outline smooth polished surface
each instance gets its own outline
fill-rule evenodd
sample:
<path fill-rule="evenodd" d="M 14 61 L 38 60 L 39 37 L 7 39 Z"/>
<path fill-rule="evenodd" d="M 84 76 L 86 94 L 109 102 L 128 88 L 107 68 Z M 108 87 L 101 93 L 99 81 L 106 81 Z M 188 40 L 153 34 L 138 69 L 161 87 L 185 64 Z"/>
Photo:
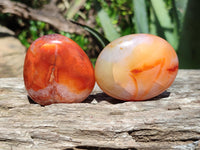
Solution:
<path fill-rule="evenodd" d="M 27 52 L 24 65 L 24 78 L 25 86 L 30 97 L 36 102 L 42 105 L 48 105 L 54 103 L 69 103 L 80 102 L 87 98 L 94 86 L 95 81 L 94 74 L 94 70 L 92 65 L 88 57 L 84 52 L 79 45 L 72 40 L 64 36 L 57 34 L 53 34 L 51 35 L 47 35 L 40 38 L 33 42 Z"/>
<path fill-rule="evenodd" d="M 147 34 L 131 34 L 133 35 L 128 35 L 115 40 L 106 46 L 100 54 L 97 60 L 95 68 L 95 77 L 98 84 L 103 91 L 109 95 L 113 97 L 118 99 L 130 101 L 139 100 L 144 100 L 152 98 L 160 94 L 166 90 L 173 82 L 177 74 L 178 70 L 178 58 L 172 46 L 168 42 L 161 38 L 153 35 Z"/>

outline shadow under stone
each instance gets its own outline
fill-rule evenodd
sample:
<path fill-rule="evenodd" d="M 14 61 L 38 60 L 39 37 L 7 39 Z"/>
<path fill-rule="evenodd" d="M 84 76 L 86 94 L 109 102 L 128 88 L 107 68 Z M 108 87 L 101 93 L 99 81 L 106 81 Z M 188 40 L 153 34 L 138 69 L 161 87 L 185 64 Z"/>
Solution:
<path fill-rule="evenodd" d="M 102 93 L 98 93 L 94 95 L 89 95 L 87 99 L 84 101 L 82 102 L 85 103 L 92 103 L 95 99 L 97 103 L 103 102 L 103 101 L 107 102 L 111 104 L 118 104 L 126 102 L 130 102 L 132 101 L 125 101 L 117 99 L 114 98 L 110 96 L 103 92 Z M 164 91 L 164 92 L 157 96 L 147 100 L 137 100 L 131 102 L 134 102 L 149 101 L 154 101 L 159 100 L 163 98 L 169 97 L 170 96 L 170 92 L 166 91 Z"/>
<path fill-rule="evenodd" d="M 39 104 L 37 103 L 31 99 L 31 97 L 27 95 L 28 100 L 30 104 Z"/>
<path fill-rule="evenodd" d="M 167 91 L 164 91 L 164 92 L 157 96 L 151 99 L 148 100 L 159 100 L 163 98 L 169 97 L 171 93 Z"/>
<path fill-rule="evenodd" d="M 85 103 L 92 103 L 93 100 L 96 100 L 97 103 L 103 102 L 103 101 L 113 104 L 117 104 L 127 102 L 125 101 L 121 101 L 123 100 L 116 99 L 112 97 L 111 97 L 105 93 L 103 91 L 102 93 L 98 93 L 94 95 L 89 95 L 87 99 L 84 101 L 82 102 Z"/>
<path fill-rule="evenodd" d="M 118 104 L 127 102 L 131 102 L 129 101 L 125 101 L 117 99 L 114 98 L 110 96 L 103 92 L 102 93 L 98 93 L 93 95 L 89 95 L 86 100 L 85 100 L 81 103 L 93 103 L 94 99 L 96 102 L 96 103 L 105 102 L 107 102 L 111 104 Z M 143 101 L 155 101 L 159 100 L 163 98 L 169 97 L 170 96 L 170 92 L 166 91 L 164 91 L 164 92 L 157 96 L 153 98 L 146 100 L 142 100 Z M 27 95 L 28 100 L 30 104 L 39 104 L 37 103 L 31 99 L 31 97 Z M 141 102 L 141 100 L 136 100 L 137 101 L 131 101 L 134 102 Z"/>

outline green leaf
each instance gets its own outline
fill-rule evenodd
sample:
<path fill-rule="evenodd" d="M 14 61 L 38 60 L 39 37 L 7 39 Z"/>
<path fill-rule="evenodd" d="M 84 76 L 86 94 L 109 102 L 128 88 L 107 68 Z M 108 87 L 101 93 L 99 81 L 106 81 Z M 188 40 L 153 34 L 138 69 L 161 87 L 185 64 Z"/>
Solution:
<path fill-rule="evenodd" d="M 19 39 L 23 45 L 24 45 L 27 49 L 30 45 L 27 40 L 26 37 L 27 39 L 27 31 L 25 30 L 23 30 L 18 36 Z"/>
<path fill-rule="evenodd" d="M 179 56 L 180 68 L 195 69 L 199 69 L 200 67 L 200 35 L 200 22 L 198 18 L 199 18 L 200 11 L 199 7 L 200 5 L 200 1 L 198 0 L 189 0 L 187 4 L 187 9 L 185 13 L 183 24 L 182 31 L 180 35 L 180 40 L 178 52 Z"/>
<path fill-rule="evenodd" d="M 150 34 L 157 35 L 157 28 L 158 24 L 157 26 L 156 21 L 155 14 L 152 7 L 150 7 L 150 21 L 149 26 L 150 32 L 149 30 Z"/>
<path fill-rule="evenodd" d="M 165 5 L 165 1 L 161 0 L 151 0 L 151 3 L 153 7 L 153 10 L 155 14 L 155 16 L 159 24 L 160 28 L 164 34 L 164 35 L 166 39 L 174 48 L 175 49 L 177 49 L 178 45 L 177 38 L 175 35 L 176 35 L 174 32 L 174 25 L 171 20 L 169 13 Z"/>
<path fill-rule="evenodd" d="M 101 50 L 102 49 L 106 46 L 106 45 L 110 43 L 111 42 L 102 35 L 100 33 L 93 29 L 88 26 L 84 25 L 74 21 L 70 20 L 71 22 L 78 25 L 82 27 L 87 31 L 97 40 L 99 44 L 98 44 Z"/>
<path fill-rule="evenodd" d="M 134 14 L 133 22 L 134 21 L 136 28 L 136 32 L 139 33 L 149 33 L 148 24 L 147 12 L 146 7 L 145 0 L 132 0 L 133 4 Z"/>
<path fill-rule="evenodd" d="M 174 3 L 174 7 L 176 11 L 177 16 L 177 20 L 175 21 L 177 21 L 179 26 L 178 25 L 180 32 L 182 29 L 182 27 L 183 23 L 186 10 L 188 2 L 188 0 L 175 0 Z"/>
<path fill-rule="evenodd" d="M 112 22 L 108 15 L 103 8 L 100 8 L 98 11 L 98 16 L 100 20 L 100 24 L 101 23 L 105 36 L 109 39 L 108 40 L 112 41 L 120 37 L 120 35 L 116 30 L 113 24 L 112 23 Z"/>

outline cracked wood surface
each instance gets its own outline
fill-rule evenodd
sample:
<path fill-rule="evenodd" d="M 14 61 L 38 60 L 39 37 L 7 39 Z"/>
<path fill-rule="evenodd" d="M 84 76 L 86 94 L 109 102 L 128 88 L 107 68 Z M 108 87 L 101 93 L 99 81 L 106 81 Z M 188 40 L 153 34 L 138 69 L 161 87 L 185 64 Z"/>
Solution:
<path fill-rule="evenodd" d="M 19 78 L 0 78 L 0 149 L 6 150 L 40 149 L 58 150 L 83 149 L 89 149 L 93 150 L 102 149 L 104 150 L 117 149 L 176 149 L 191 150 L 200 149 L 200 70 L 179 70 L 178 75 L 173 85 L 166 91 L 157 97 L 149 101 L 131 102 L 127 102 L 119 101 L 110 97 L 105 94 L 96 86 L 91 94 L 83 103 L 73 104 L 55 104 L 43 107 L 37 104 L 34 104 L 27 98 L 27 94 L 24 88 L 23 79 Z"/>

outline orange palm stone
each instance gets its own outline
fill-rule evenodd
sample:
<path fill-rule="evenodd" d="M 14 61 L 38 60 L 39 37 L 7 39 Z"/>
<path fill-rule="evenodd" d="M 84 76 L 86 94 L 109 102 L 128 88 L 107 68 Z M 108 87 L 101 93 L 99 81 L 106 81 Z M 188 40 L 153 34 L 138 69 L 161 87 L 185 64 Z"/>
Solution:
<path fill-rule="evenodd" d="M 148 34 L 131 34 L 133 35 L 128 35 L 115 40 L 106 46 L 102 51 L 97 59 L 95 69 L 95 77 L 97 82 L 99 86 L 104 92 L 113 97 L 119 99 L 127 101 L 146 100 L 154 97 L 160 94 L 166 90 L 173 82 L 177 74 L 178 70 L 178 58 L 175 51 L 171 45 L 166 41 L 160 37 Z"/>

